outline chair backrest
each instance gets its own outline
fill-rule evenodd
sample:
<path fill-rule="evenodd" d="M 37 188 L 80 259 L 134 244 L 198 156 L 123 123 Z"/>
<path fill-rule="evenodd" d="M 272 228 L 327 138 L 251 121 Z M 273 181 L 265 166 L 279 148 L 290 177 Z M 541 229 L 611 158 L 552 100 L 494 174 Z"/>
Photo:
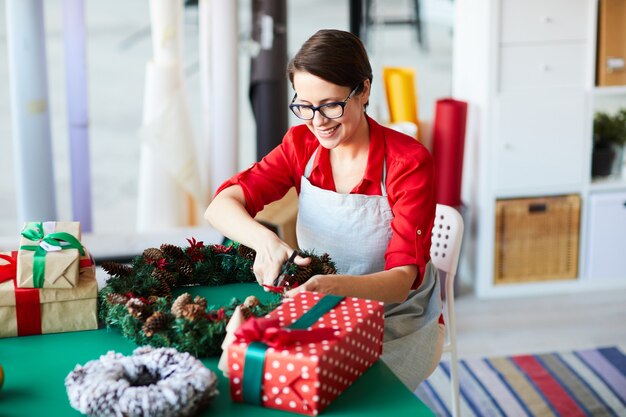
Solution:
<path fill-rule="evenodd" d="M 430 252 L 431 256 L 431 260 L 434 266 L 450 275 L 455 275 L 457 270 L 464 228 L 464 223 L 460 213 L 452 207 L 440 204 L 436 205 L 436 214 L 432 232 L 432 240 Z"/>

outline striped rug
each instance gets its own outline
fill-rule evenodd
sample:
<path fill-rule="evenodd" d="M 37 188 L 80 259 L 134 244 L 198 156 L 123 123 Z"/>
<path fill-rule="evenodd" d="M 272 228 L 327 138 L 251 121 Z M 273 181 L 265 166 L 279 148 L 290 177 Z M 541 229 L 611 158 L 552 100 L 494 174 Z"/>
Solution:
<path fill-rule="evenodd" d="M 462 417 L 532 416 L 543 417 L 612 416 L 619 417 L 626 416 L 626 356 L 619 348 L 606 348 L 568 352 L 481 359 L 462 360 L 459 365 L 461 393 L 461 413 Z M 450 405 L 450 395 L 449 362 L 442 362 L 433 374 L 416 390 L 416 394 L 439 416 L 451 416 Z"/>

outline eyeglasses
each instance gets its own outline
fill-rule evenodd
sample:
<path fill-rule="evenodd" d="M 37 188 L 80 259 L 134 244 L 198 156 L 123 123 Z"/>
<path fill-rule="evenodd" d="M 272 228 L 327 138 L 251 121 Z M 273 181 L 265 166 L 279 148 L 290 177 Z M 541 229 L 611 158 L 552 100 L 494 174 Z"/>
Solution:
<path fill-rule="evenodd" d="M 297 92 L 294 96 L 289 106 L 290 110 L 294 113 L 295 116 L 303 120 L 312 120 L 317 110 L 324 117 L 328 119 L 336 119 L 342 117 L 344 113 L 344 109 L 350 99 L 355 93 L 359 86 L 358 84 L 350 93 L 346 99 L 341 102 L 331 102 L 316 106 L 301 104 L 293 104 L 297 97 Z"/>

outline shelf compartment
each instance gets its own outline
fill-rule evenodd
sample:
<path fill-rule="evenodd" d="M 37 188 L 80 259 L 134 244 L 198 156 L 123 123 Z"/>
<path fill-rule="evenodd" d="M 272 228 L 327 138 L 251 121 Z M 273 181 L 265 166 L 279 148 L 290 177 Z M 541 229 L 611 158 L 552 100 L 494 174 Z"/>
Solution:
<path fill-rule="evenodd" d="M 494 285 L 529 282 L 576 279 L 578 275 L 578 261 L 581 200 L 579 194 L 562 196 L 499 200 L 496 203 L 496 218 L 494 268 Z"/>
<path fill-rule="evenodd" d="M 588 275 L 595 281 L 599 281 L 615 279 L 624 279 L 624 271 L 626 271 L 626 257 L 624 257 L 624 247 L 626 247 L 626 202 L 626 191 L 620 192 L 598 193 L 592 194 L 589 199 L 589 229 L 588 259 Z"/>

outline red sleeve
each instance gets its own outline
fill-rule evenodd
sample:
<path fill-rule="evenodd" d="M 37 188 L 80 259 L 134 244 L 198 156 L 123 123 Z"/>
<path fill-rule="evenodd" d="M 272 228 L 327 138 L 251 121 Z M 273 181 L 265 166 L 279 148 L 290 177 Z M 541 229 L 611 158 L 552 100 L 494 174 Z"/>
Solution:
<path fill-rule="evenodd" d="M 431 232 L 434 221 L 436 204 L 435 195 L 434 166 L 432 158 L 427 149 L 420 145 L 410 158 L 398 158 L 389 165 L 387 176 L 387 188 L 389 200 L 394 216 L 391 225 L 393 233 L 385 255 L 385 269 L 406 265 L 416 265 L 420 271 L 418 277 L 412 288 L 416 288 L 420 284 L 425 272 L 425 268 L 430 259 Z"/>
<path fill-rule="evenodd" d="M 223 190 L 233 185 L 238 185 L 242 187 L 246 203 L 246 209 L 253 218 L 266 205 L 283 197 L 291 187 L 295 186 L 299 194 L 301 177 L 304 170 L 304 166 L 313 152 L 317 143 L 304 124 L 290 129 L 284 137 L 280 145 L 275 148 L 259 162 L 253 164 L 247 169 L 235 175 L 220 186 L 215 195 L 219 194 Z"/>

